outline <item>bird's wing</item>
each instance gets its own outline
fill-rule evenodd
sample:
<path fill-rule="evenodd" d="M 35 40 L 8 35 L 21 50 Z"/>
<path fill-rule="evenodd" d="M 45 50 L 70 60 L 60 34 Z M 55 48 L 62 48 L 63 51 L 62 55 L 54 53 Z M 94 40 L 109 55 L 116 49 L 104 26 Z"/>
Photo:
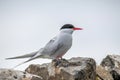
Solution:
<path fill-rule="evenodd" d="M 56 50 L 57 51 L 64 45 L 57 40 L 59 38 L 55 37 L 49 41 L 44 48 L 42 52 L 44 56 L 45 55 L 49 55 L 50 56 L 54 54 L 55 52 L 56 54 Z"/>
<path fill-rule="evenodd" d="M 53 49 L 50 55 L 51 57 L 53 55 L 59 50 L 63 47 L 63 44 L 58 43 Z"/>
<path fill-rule="evenodd" d="M 57 37 L 55 37 L 49 41 L 46 45 L 45 47 L 51 46 L 55 41 L 56 41 Z"/>

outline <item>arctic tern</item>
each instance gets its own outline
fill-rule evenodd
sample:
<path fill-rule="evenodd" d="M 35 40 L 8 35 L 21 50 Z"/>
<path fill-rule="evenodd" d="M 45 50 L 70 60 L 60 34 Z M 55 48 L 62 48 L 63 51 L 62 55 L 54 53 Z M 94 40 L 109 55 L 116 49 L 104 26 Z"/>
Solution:
<path fill-rule="evenodd" d="M 62 59 L 62 56 L 71 48 L 72 44 L 72 33 L 76 30 L 82 30 L 82 28 L 77 28 L 75 27 L 71 24 L 67 24 L 63 25 L 60 29 L 60 31 L 58 35 L 52 39 L 42 48 L 35 52 L 34 52 L 20 56 L 8 58 L 5 59 L 14 59 L 27 58 L 31 58 L 27 60 L 28 61 L 23 62 L 20 64 L 16 66 L 16 67 L 20 65 L 35 59 L 40 58 L 46 58 L 54 60 Z"/>

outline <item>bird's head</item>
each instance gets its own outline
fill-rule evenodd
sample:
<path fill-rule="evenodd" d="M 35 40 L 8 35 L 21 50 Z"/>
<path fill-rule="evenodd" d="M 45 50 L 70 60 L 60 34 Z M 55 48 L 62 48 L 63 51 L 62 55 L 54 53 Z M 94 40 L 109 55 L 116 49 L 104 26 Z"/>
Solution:
<path fill-rule="evenodd" d="M 70 33 L 73 33 L 73 31 L 78 30 L 82 30 L 84 29 L 75 27 L 71 24 L 66 24 L 64 25 L 59 29 L 62 31 Z"/>

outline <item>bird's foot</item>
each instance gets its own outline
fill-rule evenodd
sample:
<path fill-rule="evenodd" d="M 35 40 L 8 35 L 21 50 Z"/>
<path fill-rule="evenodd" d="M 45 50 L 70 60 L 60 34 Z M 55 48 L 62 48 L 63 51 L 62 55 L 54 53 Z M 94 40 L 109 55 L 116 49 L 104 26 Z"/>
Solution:
<path fill-rule="evenodd" d="M 59 66 L 67 67 L 67 66 L 69 62 L 65 59 L 61 58 L 62 59 L 55 59 L 51 62 L 53 63 L 55 67 L 61 67 Z"/>
<path fill-rule="evenodd" d="M 52 62 L 56 68 L 60 63 L 61 65 L 61 59 L 56 59 L 52 60 Z"/>

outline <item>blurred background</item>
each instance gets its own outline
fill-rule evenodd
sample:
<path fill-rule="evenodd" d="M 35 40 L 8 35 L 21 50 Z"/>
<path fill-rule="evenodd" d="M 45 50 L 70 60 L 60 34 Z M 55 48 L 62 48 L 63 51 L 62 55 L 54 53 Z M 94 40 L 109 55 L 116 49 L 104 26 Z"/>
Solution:
<path fill-rule="evenodd" d="M 81 27 L 85 30 L 74 32 L 73 37 L 73 45 L 71 49 L 65 54 L 64 58 L 69 59 L 72 57 L 90 57 L 95 59 L 98 65 L 104 57 L 108 54 L 120 54 L 120 0 L 58 0 L 7 0 L 0 0 L 0 68 L 12 68 L 18 64 L 28 59 L 5 60 L 5 58 L 10 57 L 26 54 L 40 49 L 40 48 L 44 47 L 47 42 L 52 38 L 58 34 L 60 29 L 62 25 L 67 24 L 72 24 L 77 27 Z M 39 59 L 32 61 L 15 68 L 19 70 L 23 70 L 31 64 L 39 64 L 51 62 L 51 60 L 45 59 Z"/>

